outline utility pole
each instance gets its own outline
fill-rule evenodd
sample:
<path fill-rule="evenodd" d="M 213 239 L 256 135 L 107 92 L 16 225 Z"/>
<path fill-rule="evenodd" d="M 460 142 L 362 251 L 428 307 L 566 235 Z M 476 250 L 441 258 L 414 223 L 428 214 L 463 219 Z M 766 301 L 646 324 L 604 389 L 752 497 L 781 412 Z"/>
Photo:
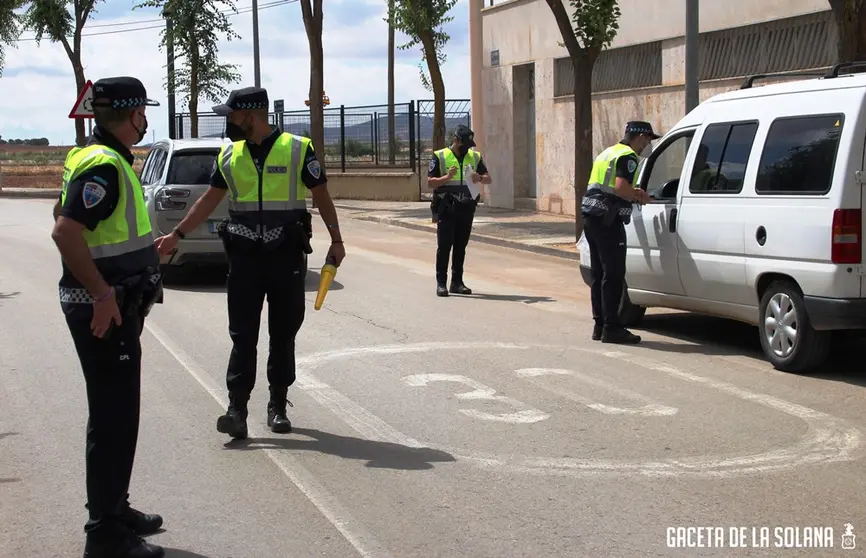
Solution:
<path fill-rule="evenodd" d="M 174 54 L 173 33 L 173 22 L 172 18 L 173 14 L 168 7 L 165 7 L 162 14 L 166 21 L 167 55 L 167 85 L 168 89 L 167 94 L 169 139 L 177 139 L 176 124 L 175 89 L 175 80 L 174 75 L 175 71 L 174 64 L 175 58 Z"/>
<path fill-rule="evenodd" d="M 685 90 L 686 114 L 697 107 L 699 102 L 699 0 L 685 0 L 686 4 L 685 62 Z"/>
<path fill-rule="evenodd" d="M 388 47 L 388 141 L 389 163 L 394 166 L 396 157 L 395 124 L 395 33 L 393 22 L 393 16 L 395 0 L 389 0 L 389 24 Z"/>
<path fill-rule="evenodd" d="M 252 0 L 253 28 L 254 67 L 254 77 L 255 87 L 261 87 L 260 64 L 259 36 L 258 17 L 258 0 Z"/>

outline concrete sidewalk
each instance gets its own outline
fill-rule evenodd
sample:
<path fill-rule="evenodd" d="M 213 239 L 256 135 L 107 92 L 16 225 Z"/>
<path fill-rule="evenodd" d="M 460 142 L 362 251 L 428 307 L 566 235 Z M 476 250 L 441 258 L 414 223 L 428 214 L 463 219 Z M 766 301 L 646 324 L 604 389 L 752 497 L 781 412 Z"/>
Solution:
<path fill-rule="evenodd" d="M 489 208 L 479 204 L 475 217 L 471 241 L 480 242 L 571 259 L 579 259 L 575 244 L 574 230 L 575 226 L 573 217 L 507 209 Z M 431 220 L 430 201 L 413 202 L 365 201 L 334 199 L 339 217 L 379 223 L 435 233 L 437 227 Z"/>
<path fill-rule="evenodd" d="M 5 188 L 0 189 L 0 197 L 15 198 L 28 198 L 32 199 L 36 198 L 49 199 L 55 199 L 59 198 L 61 190 L 59 189 L 23 188 Z"/>

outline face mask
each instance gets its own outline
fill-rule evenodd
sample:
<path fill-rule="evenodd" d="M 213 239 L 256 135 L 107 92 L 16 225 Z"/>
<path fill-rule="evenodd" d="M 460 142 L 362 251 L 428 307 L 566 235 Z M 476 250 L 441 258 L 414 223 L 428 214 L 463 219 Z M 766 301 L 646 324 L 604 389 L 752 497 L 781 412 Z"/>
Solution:
<path fill-rule="evenodd" d="M 469 147 L 465 146 L 460 146 L 458 149 L 460 156 L 464 156 L 468 153 L 469 149 Z"/>
<path fill-rule="evenodd" d="M 246 134 L 243 128 L 231 122 L 227 122 L 225 130 L 225 137 L 228 137 L 233 142 L 242 140 L 246 139 Z"/>
<path fill-rule="evenodd" d="M 144 121 L 144 125 L 143 129 L 139 129 L 135 124 L 133 119 L 132 123 L 134 128 L 138 134 L 138 140 L 134 143 L 136 144 L 140 143 L 145 137 L 147 132 L 148 122 L 146 116 L 142 114 L 142 117 Z"/>

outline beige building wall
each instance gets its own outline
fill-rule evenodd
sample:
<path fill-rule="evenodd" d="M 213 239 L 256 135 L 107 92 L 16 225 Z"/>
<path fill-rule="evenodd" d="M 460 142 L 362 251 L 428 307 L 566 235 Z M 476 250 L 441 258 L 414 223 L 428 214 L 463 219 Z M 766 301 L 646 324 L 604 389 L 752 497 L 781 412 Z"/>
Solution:
<path fill-rule="evenodd" d="M 497 0 L 495 6 L 483 9 L 483 45 L 482 84 L 484 112 L 484 156 L 494 181 L 484 199 L 489 206 L 508 208 L 520 207 L 573 215 L 575 211 L 573 164 L 574 156 L 574 106 L 571 96 L 555 97 L 555 60 L 567 56 L 567 50 L 559 44 L 561 36 L 545 0 Z M 649 120 L 659 133 L 664 133 L 685 114 L 684 75 L 685 0 L 620 0 L 621 15 L 617 36 L 610 49 L 661 41 L 661 85 L 636 89 L 607 91 L 593 95 L 593 143 L 596 154 L 619 139 L 626 120 Z M 827 0 L 700 0 L 700 32 L 705 33 L 829 11 Z M 701 99 L 739 87 L 742 78 L 702 81 L 700 88 Z M 491 54 L 498 52 L 498 65 L 491 64 Z M 535 153 L 534 169 L 528 160 Z"/>

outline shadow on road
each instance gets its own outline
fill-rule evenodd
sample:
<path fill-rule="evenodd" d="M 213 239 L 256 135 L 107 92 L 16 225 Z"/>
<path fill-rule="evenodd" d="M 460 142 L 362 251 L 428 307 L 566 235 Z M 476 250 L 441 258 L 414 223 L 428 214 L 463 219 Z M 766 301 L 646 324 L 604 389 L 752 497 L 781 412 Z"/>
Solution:
<path fill-rule="evenodd" d="M 549 297 L 543 296 L 515 295 L 502 295 L 479 293 L 474 293 L 470 295 L 460 295 L 451 293 L 450 296 L 496 301 L 517 302 L 521 302 L 527 304 L 534 304 L 544 302 L 555 302 L 555 300 Z"/>
<path fill-rule="evenodd" d="M 428 470 L 433 468 L 433 463 L 452 462 L 457 461 L 452 455 L 446 452 L 429 448 L 414 448 L 394 443 L 373 441 L 328 433 L 319 430 L 294 427 L 292 433 L 284 438 L 251 438 L 244 440 L 234 440 L 225 444 L 225 449 L 242 450 L 278 449 L 314 451 L 344 458 L 368 461 L 365 467 L 407 470 Z M 297 435 L 304 436 L 313 439 L 297 439 Z"/>
<path fill-rule="evenodd" d="M 757 328 L 740 322 L 685 312 L 667 314 L 647 315 L 639 329 L 671 337 L 695 344 L 686 345 L 649 340 L 643 340 L 640 347 L 661 352 L 674 352 L 684 354 L 694 354 L 731 356 L 735 355 L 751 357 L 770 368 L 770 364 L 763 355 Z M 810 377 L 843 382 L 866 387 L 866 368 L 862 363 L 862 348 L 866 340 L 866 332 L 837 332 L 834 336 L 830 359 L 822 366 L 801 375 Z"/>
<path fill-rule="evenodd" d="M 317 292 L 321 276 L 319 272 L 308 269 L 307 275 L 305 281 L 305 288 L 306 292 Z M 345 287 L 334 278 L 329 288 L 329 292 L 343 289 Z"/>
<path fill-rule="evenodd" d="M 165 558 L 212 558 L 207 556 L 192 552 L 184 550 L 177 549 L 165 547 Z"/>
<path fill-rule="evenodd" d="M 9 293 L 0 292 L 0 301 L 14 298 L 21 293 L 16 291 L 17 292 L 7 292 Z"/>
<path fill-rule="evenodd" d="M 0 478 L 0 484 L 5 484 L 17 482 L 21 482 L 21 478 Z"/>

